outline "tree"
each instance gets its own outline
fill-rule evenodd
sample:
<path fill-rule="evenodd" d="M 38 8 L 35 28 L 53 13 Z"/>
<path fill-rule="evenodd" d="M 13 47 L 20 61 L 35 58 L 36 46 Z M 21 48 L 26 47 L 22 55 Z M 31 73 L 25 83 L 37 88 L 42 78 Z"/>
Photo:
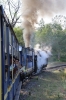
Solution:
<path fill-rule="evenodd" d="M 22 29 L 20 27 L 16 27 L 14 28 L 15 34 L 18 40 L 21 45 L 24 45 L 23 37 L 22 33 L 23 35 Z"/>
<path fill-rule="evenodd" d="M 66 55 L 65 51 L 66 53 L 66 30 L 63 30 L 62 26 L 60 24 L 54 23 L 53 24 L 49 24 L 45 25 L 42 29 L 38 29 L 36 32 L 36 37 L 35 35 L 36 39 L 35 39 L 37 44 L 38 43 L 39 43 L 43 46 L 51 46 L 52 48 L 52 52 L 54 61 L 57 60 L 61 61 L 66 61 L 65 58 L 66 60 L 66 57 L 63 55 Z"/>
<path fill-rule="evenodd" d="M 66 27 L 66 16 L 60 15 L 56 15 L 52 20 L 53 23 L 56 23 L 61 25 L 64 30 Z"/>
<path fill-rule="evenodd" d="M 12 26 L 13 27 L 18 23 L 22 23 L 20 22 L 19 21 L 19 20 L 21 16 L 20 11 L 21 7 L 21 3 L 20 0 L 14 1 L 16 0 L 2 0 L 1 2 L 0 0 L 0 4 L 2 4 L 7 16 L 9 19 Z"/>
<path fill-rule="evenodd" d="M 40 28 L 44 27 L 44 21 L 42 17 L 39 23 L 39 27 L 42 27 Z"/>
<path fill-rule="evenodd" d="M 46 45 L 51 44 L 51 39 L 52 41 L 51 37 L 52 39 L 52 31 L 51 24 L 47 24 L 46 26 L 45 24 L 43 28 L 42 26 L 42 30 L 40 26 L 40 30 L 39 28 L 36 32 L 36 40 L 35 38 L 36 42 L 39 42 L 41 44 Z"/>

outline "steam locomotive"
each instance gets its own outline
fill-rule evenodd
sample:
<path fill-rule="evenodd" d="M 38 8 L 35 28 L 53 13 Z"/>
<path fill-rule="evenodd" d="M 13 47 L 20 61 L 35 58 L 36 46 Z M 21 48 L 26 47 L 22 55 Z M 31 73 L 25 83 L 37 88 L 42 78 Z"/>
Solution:
<path fill-rule="evenodd" d="M 20 73 L 23 71 L 24 74 L 21 74 L 21 76 L 22 80 L 26 77 L 32 75 L 32 73 L 36 73 L 38 68 L 37 67 L 37 55 L 35 55 L 34 49 L 27 47 L 29 48 L 22 47 L 19 43 L 16 37 L 12 27 L 9 21 L 9 20 L 6 15 L 4 11 L 2 6 L 0 6 L 0 100 L 17 100 L 19 96 L 17 98 L 16 95 L 17 97 L 17 92 L 20 86 L 21 86 L 20 79 Z M 21 65 L 20 71 L 17 67 L 17 63 L 16 65 L 15 61 L 19 61 L 20 67 Z M 23 75 L 25 76 L 22 77 L 22 75 Z"/>

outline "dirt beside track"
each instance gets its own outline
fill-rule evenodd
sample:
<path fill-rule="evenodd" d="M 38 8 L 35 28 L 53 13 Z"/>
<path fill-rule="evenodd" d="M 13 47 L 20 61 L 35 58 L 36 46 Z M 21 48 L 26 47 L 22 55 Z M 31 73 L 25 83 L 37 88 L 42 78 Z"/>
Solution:
<path fill-rule="evenodd" d="M 34 76 L 33 75 L 31 79 L 27 79 L 24 83 L 20 92 L 20 99 L 18 100 L 66 100 L 66 69 L 62 70 L 63 69 L 58 70 L 56 69 L 52 71 L 51 70 L 49 71 L 45 70 L 47 71 L 43 71 L 38 75 Z"/>

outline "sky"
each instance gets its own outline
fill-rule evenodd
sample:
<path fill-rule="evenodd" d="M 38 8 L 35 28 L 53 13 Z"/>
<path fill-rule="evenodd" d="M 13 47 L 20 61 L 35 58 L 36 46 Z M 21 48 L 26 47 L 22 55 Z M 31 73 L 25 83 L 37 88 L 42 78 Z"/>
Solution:
<path fill-rule="evenodd" d="M 34 13 L 33 11 L 35 10 L 35 15 L 37 14 L 36 12 L 38 12 L 39 10 L 40 14 L 38 15 L 39 16 L 39 18 L 37 18 L 39 22 L 41 18 L 43 18 L 46 25 L 46 23 L 49 23 L 52 22 L 52 18 L 57 15 L 63 15 L 66 16 L 66 0 L 20 0 L 23 3 L 20 5 L 23 6 L 23 8 L 21 8 L 23 10 L 19 11 L 19 14 L 22 14 L 23 11 L 25 12 L 25 15 L 27 13 L 28 10 L 26 9 L 26 4 L 28 9 L 31 9 L 32 12 Z M 2 2 L 3 5 L 7 5 L 7 3 L 3 2 L 7 0 L 0 0 L 0 4 Z M 15 5 L 18 2 L 18 0 L 11 0 L 12 2 L 14 2 Z M 20 21 L 22 21 L 22 17 L 20 18 Z M 32 4 L 32 6 L 29 6 L 29 4 Z M 27 14 L 28 15 L 28 14 L 32 14 L 30 12 Z M 35 3 L 37 3 L 37 5 Z M 33 5 L 34 3 L 35 5 Z M 40 7 L 41 5 L 42 7 Z M 37 9 L 37 11 L 35 9 Z M 8 12 L 6 11 L 6 13 Z M 8 10 L 8 7 L 7 7 Z M 32 17 L 32 16 L 29 16 Z M 31 1 L 33 1 L 31 2 Z M 50 1 L 52 1 L 50 2 Z M 39 4 L 40 3 L 40 5 Z M 36 8 L 34 9 L 34 8 Z M 45 15 L 47 15 L 45 16 Z M 28 3 L 29 3 L 29 4 Z M 42 4 L 43 3 L 43 4 Z M 24 6 L 23 5 L 24 5 Z M 43 15 L 42 14 L 43 14 Z M 35 16 L 34 16 L 35 17 Z"/>
<path fill-rule="evenodd" d="M 64 13 L 64 15 L 66 11 L 66 7 L 65 3 L 66 5 L 66 0 L 22 0 L 22 15 L 24 19 L 30 20 L 32 24 L 36 23 L 36 22 L 39 16 L 40 17 L 47 18 L 47 16 L 49 20 L 51 18 L 56 14 L 60 14 Z"/>
<path fill-rule="evenodd" d="M 57 15 L 61 15 L 66 16 L 66 0 L 21 0 L 22 2 L 22 10 L 21 11 L 22 15 L 25 19 L 26 21 L 27 17 L 26 19 L 27 15 L 29 20 L 32 20 L 31 24 L 32 22 L 36 23 L 37 18 L 39 23 L 40 19 L 41 21 L 41 17 L 42 19 L 43 17 L 45 24 L 50 23 L 52 22 L 52 18 L 53 18 Z M 37 26 L 39 25 L 34 25 Z"/>

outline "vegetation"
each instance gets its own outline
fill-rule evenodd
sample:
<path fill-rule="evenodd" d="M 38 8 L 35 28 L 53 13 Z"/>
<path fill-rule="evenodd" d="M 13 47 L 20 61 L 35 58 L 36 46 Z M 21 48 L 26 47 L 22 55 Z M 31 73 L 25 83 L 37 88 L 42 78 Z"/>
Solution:
<path fill-rule="evenodd" d="M 20 100 L 65 100 L 66 98 L 66 70 L 62 71 L 63 70 L 59 71 L 55 70 L 54 72 L 48 71 L 41 74 L 37 76 L 34 76 L 34 77 L 29 84 L 29 85 L 26 86 L 28 87 L 24 86 L 26 87 L 25 92 L 23 88 L 22 91 L 20 95 Z"/>
<path fill-rule="evenodd" d="M 36 32 L 35 39 L 35 43 L 40 43 L 42 47 L 45 46 L 43 47 L 47 46 L 51 46 L 52 50 L 52 54 L 53 54 L 52 60 L 54 61 L 58 60 L 59 61 L 66 61 L 66 29 L 63 29 L 61 25 L 56 23 L 52 23 L 54 24 L 50 24 L 44 25 L 44 26 L 39 28 Z"/>
<path fill-rule="evenodd" d="M 21 45 L 24 45 L 23 37 L 23 33 L 21 28 L 19 27 L 15 27 L 14 30 L 16 36 L 18 40 Z"/>

